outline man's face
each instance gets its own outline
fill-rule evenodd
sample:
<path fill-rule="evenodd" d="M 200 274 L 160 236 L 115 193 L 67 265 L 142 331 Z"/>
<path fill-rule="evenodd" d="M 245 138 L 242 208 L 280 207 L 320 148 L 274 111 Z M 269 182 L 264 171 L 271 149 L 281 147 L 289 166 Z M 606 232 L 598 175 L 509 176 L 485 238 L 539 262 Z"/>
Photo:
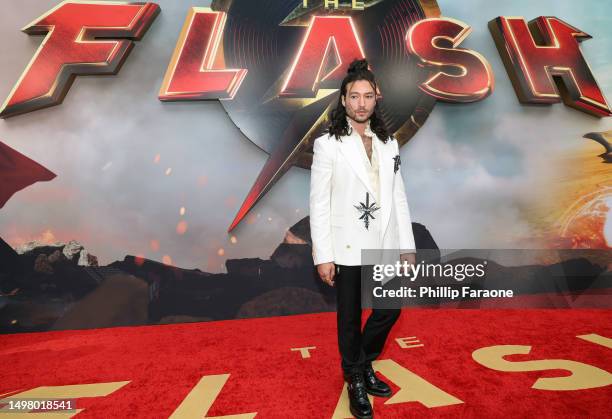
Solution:
<path fill-rule="evenodd" d="M 365 122 L 370 118 L 374 111 L 376 104 L 376 96 L 375 91 L 371 83 L 366 80 L 358 80 L 348 84 L 347 89 L 346 97 L 342 96 L 342 102 L 345 107 L 348 116 L 355 121 L 360 123 Z"/>

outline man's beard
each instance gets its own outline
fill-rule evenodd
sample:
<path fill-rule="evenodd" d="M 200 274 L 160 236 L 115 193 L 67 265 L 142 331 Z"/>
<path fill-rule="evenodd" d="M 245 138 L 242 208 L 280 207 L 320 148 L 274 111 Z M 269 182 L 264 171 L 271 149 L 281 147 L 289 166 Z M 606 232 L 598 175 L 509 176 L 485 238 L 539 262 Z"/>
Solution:
<path fill-rule="evenodd" d="M 369 120 L 373 114 L 374 112 L 369 113 L 364 116 L 365 117 L 359 118 L 357 113 L 355 111 L 354 113 L 352 112 L 347 111 L 347 116 L 354 121 L 359 123 L 363 123 Z"/>

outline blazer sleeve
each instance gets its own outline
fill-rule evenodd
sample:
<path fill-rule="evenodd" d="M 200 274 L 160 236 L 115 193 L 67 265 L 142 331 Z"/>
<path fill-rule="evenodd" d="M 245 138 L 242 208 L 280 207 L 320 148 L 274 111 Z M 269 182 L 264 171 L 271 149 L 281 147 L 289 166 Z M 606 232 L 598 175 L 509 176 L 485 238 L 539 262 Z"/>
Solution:
<path fill-rule="evenodd" d="M 317 265 L 334 261 L 334 257 L 331 234 L 331 189 L 333 165 L 333 159 L 331 139 L 326 135 L 315 139 L 313 150 L 313 160 L 311 168 L 310 199 L 309 197 L 310 217 L 310 225 L 314 264 Z"/>
<path fill-rule="evenodd" d="M 395 212 L 397 219 L 397 223 L 399 231 L 399 239 L 400 253 L 416 253 L 416 248 L 412 226 L 412 222 L 409 207 L 407 201 L 404 183 L 402 177 L 401 170 L 398 170 L 395 175 L 394 189 L 393 193 L 394 197 Z M 395 144 L 397 155 L 399 155 L 399 146 L 396 140 Z"/>

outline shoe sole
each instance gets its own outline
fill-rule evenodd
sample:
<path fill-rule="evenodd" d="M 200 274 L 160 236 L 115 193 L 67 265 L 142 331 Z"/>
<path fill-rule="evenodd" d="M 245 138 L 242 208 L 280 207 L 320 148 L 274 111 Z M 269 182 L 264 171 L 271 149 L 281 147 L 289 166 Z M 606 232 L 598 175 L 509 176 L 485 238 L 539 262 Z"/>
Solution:
<path fill-rule="evenodd" d="M 368 394 L 380 397 L 389 397 L 392 395 L 392 391 L 381 393 L 383 392 L 373 391 L 375 390 L 370 390 L 366 388 L 366 391 Z"/>

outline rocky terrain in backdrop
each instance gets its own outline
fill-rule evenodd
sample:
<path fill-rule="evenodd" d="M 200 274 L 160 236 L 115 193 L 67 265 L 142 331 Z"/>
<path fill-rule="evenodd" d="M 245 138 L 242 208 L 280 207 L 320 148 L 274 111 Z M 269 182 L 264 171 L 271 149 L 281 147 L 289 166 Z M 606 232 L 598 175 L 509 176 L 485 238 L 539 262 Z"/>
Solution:
<path fill-rule="evenodd" d="M 14 249 L 0 239 L 0 333 L 89 328 L 216 320 L 335 311 L 335 290 L 318 279 L 313 262 L 308 216 L 290 228 L 268 259 L 255 258 L 231 259 L 226 260 L 227 273 L 214 274 L 195 269 L 184 269 L 129 255 L 106 266 L 98 266 L 98 259 L 77 242 L 47 244 L 32 242 Z M 583 252 L 565 260 L 547 265 L 505 266 L 488 260 L 486 280 L 469 280 L 459 284 L 451 280 L 437 280 L 436 285 L 468 285 L 482 289 L 507 288 L 510 283 L 516 294 L 532 294 L 558 292 L 580 293 L 590 289 L 611 288 L 612 274 L 596 262 L 601 255 L 591 257 Z M 416 260 L 440 261 L 440 251 L 429 231 L 422 224 L 412 223 L 418 252 Z M 479 263 L 483 260 L 471 256 L 459 253 L 449 262 L 454 264 Z M 439 305 L 445 299 L 431 299 L 420 303 L 432 306 Z"/>

